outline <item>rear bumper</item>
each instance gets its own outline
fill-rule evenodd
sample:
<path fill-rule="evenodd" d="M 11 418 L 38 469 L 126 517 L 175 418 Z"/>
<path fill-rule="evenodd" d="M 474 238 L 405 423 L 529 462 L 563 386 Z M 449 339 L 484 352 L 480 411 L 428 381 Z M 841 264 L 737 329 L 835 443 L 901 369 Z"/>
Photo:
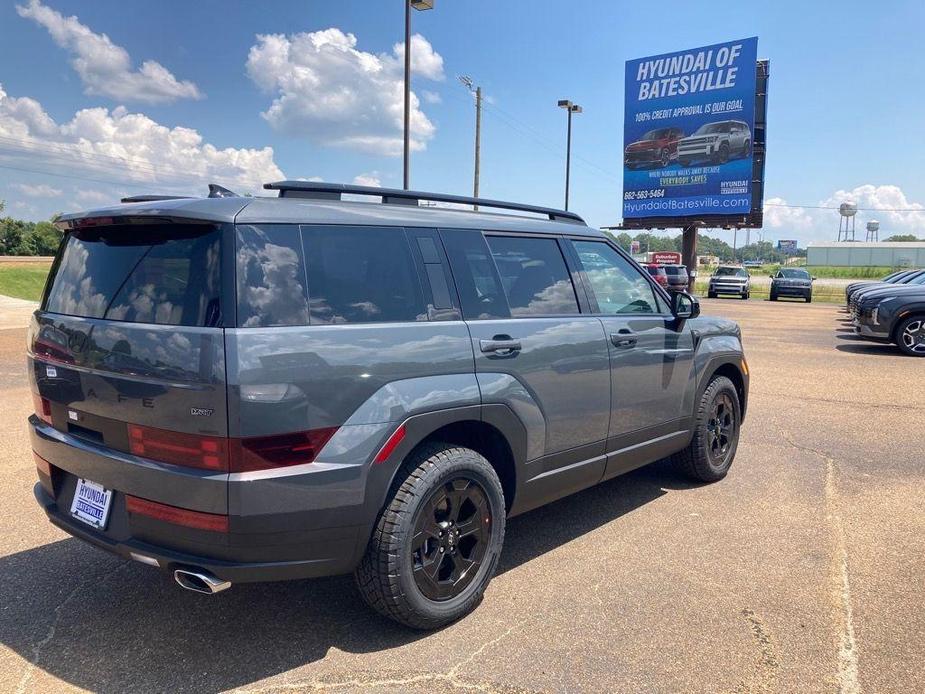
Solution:
<path fill-rule="evenodd" d="M 133 538 L 119 540 L 82 523 L 61 510 L 57 503 L 40 482 L 34 486 L 34 496 L 52 524 L 71 535 L 99 548 L 122 557 L 152 565 L 156 562 L 158 568 L 171 572 L 177 569 L 202 569 L 221 579 L 235 583 L 285 580 L 336 575 L 352 571 L 357 562 L 351 554 L 317 559 L 285 561 L 243 562 L 216 559 L 211 557 L 176 551 Z M 333 546 L 353 547 L 356 542 L 356 529 L 343 528 L 319 533 L 318 541 L 323 543 L 325 535 L 327 543 Z"/>
<path fill-rule="evenodd" d="M 350 573 L 362 556 L 389 481 L 386 466 L 317 464 L 293 467 L 292 471 L 261 474 L 218 475 L 159 463 L 109 449 L 45 425 L 33 416 L 29 419 L 32 449 L 51 465 L 51 478 L 42 473 L 34 494 L 52 523 L 70 534 L 128 559 L 134 553 L 165 570 L 198 567 L 231 582 L 266 581 Z M 228 532 L 199 529 L 126 511 L 127 494 L 193 512 L 228 515 Z M 70 510 L 78 478 L 90 479 L 113 491 L 108 522 L 100 531 L 72 517 Z"/>

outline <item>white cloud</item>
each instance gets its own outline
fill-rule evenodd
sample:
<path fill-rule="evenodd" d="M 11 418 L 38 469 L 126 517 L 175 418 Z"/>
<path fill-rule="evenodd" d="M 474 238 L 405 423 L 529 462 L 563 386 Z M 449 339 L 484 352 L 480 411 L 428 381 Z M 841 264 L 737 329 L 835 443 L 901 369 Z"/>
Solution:
<path fill-rule="evenodd" d="M 437 92 L 427 90 L 422 91 L 423 100 L 428 104 L 438 104 L 442 103 L 442 99 L 441 95 Z"/>
<path fill-rule="evenodd" d="M 273 149 L 220 148 L 204 141 L 198 130 L 182 127 L 167 127 L 140 113 L 130 113 L 123 106 L 114 109 L 94 108 L 79 110 L 67 123 L 57 124 L 33 98 L 9 96 L 0 84 L 0 159 L 61 174 L 81 176 L 85 178 L 149 183 L 159 191 L 202 193 L 206 183 L 215 182 L 243 192 L 261 191 L 262 182 L 286 178 L 275 162 Z"/>
<path fill-rule="evenodd" d="M 357 185 L 375 187 L 381 187 L 382 185 L 378 172 L 372 172 L 370 173 L 362 173 L 354 177 L 353 184 Z"/>
<path fill-rule="evenodd" d="M 816 203 L 805 203 L 809 207 L 783 207 L 788 202 L 779 196 L 766 199 L 764 207 L 764 221 L 766 227 L 807 240 L 836 240 L 839 223 L 838 205 L 847 201 L 856 203 L 860 210 L 856 218 L 856 239 L 864 240 L 866 221 L 877 220 L 881 222 L 879 237 L 883 239 L 896 234 L 914 234 L 925 237 L 925 204 L 911 201 L 900 186 L 890 184 L 884 185 L 865 184 L 849 190 L 840 189 Z"/>
<path fill-rule="evenodd" d="M 114 192 L 107 193 L 98 190 L 88 189 L 80 189 L 76 191 L 76 199 L 84 203 L 98 203 L 117 202 L 122 195 Z"/>
<path fill-rule="evenodd" d="M 403 104 L 403 44 L 395 44 L 392 54 L 374 54 L 356 49 L 357 37 L 336 28 L 292 35 L 258 35 L 256 44 L 250 48 L 246 71 L 257 86 L 275 97 L 263 116 L 274 129 L 290 135 L 308 137 L 319 144 L 346 147 L 374 154 L 397 155 L 402 152 Z M 443 59 L 421 35 L 413 35 L 412 40 L 412 69 L 414 74 L 430 80 L 443 80 Z M 412 149 L 421 150 L 434 135 L 436 128 L 421 109 L 418 96 L 412 91 L 410 116 Z"/>
<path fill-rule="evenodd" d="M 36 184 L 14 183 L 9 186 L 23 195 L 30 197 L 39 197 L 44 198 L 61 196 L 62 191 L 45 184 Z"/>
<path fill-rule="evenodd" d="M 788 204 L 785 199 L 778 197 L 773 197 L 765 200 L 764 205 L 764 223 L 767 227 L 806 231 L 814 226 L 814 219 L 805 208 L 783 207 Z"/>
<path fill-rule="evenodd" d="M 69 51 L 73 56 L 71 63 L 83 82 L 87 94 L 106 96 L 118 100 L 152 103 L 167 103 L 184 98 L 200 99 L 204 96 L 193 82 L 179 80 L 161 64 L 152 60 L 145 60 L 139 69 L 134 69 L 129 54 L 124 48 L 113 43 L 107 35 L 95 33 L 75 16 L 66 17 L 37 0 L 29 0 L 28 4 L 15 7 L 21 17 L 31 19 L 48 30 L 56 44 Z"/>

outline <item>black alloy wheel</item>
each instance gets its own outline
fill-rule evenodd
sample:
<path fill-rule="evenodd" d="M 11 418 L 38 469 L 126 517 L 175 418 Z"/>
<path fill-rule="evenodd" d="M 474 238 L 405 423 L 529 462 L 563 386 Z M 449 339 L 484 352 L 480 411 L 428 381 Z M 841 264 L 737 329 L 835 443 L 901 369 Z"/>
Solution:
<path fill-rule="evenodd" d="M 717 156 L 717 161 L 721 164 L 726 164 L 729 160 L 729 147 L 727 143 L 724 143 L 720 145 Z"/>
<path fill-rule="evenodd" d="M 668 166 L 670 162 L 670 154 L 668 148 L 662 148 L 660 155 L 660 161 L 659 159 L 660 168 L 664 168 Z"/>
<path fill-rule="evenodd" d="M 728 466 L 730 454 L 734 451 L 734 445 L 738 437 L 737 418 L 737 410 L 728 392 L 721 391 L 715 398 L 706 425 L 706 450 L 709 461 L 714 468 L 721 469 Z"/>
<path fill-rule="evenodd" d="M 423 595 L 434 601 L 448 600 L 461 594 L 472 581 L 480 566 L 491 538 L 491 511 L 485 491 L 477 481 L 463 477 L 456 477 L 433 491 L 422 507 L 415 524 L 411 544 L 414 582 Z"/>

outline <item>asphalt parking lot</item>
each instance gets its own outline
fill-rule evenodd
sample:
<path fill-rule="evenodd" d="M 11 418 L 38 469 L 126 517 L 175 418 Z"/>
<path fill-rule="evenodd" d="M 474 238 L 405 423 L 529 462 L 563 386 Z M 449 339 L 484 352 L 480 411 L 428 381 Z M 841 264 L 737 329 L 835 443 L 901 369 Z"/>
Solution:
<path fill-rule="evenodd" d="M 925 446 L 924 361 L 901 356 L 894 348 L 857 341 L 835 305 L 704 300 L 704 310 L 740 321 L 752 376 L 750 405 L 736 461 L 728 478 L 715 486 L 690 486 L 664 464 L 655 464 L 510 521 L 500 571 L 475 614 L 435 634 L 412 633 L 367 612 L 348 577 L 283 584 L 239 585 L 215 597 L 200 596 L 180 589 L 167 576 L 90 548 L 50 526 L 31 498 L 35 474 L 23 421 L 32 407 L 23 372 L 24 329 L 0 327 L 0 691 L 91 691 L 425 691 L 904 692 L 925 690 Z"/>

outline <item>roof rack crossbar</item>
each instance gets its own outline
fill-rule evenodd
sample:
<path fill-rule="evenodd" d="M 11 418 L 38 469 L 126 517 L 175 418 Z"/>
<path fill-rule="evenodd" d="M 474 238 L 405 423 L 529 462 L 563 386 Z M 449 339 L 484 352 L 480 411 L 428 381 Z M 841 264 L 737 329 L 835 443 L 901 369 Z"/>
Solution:
<path fill-rule="evenodd" d="M 363 195 L 381 197 L 383 204 L 417 205 L 420 201 L 441 202 L 519 211 L 545 215 L 551 221 L 559 221 L 584 224 L 582 217 L 573 212 L 553 208 L 480 198 L 447 194 L 332 183 L 288 180 L 264 184 L 264 190 L 279 190 L 279 197 L 297 197 L 321 199 L 342 199 L 342 194 Z"/>

